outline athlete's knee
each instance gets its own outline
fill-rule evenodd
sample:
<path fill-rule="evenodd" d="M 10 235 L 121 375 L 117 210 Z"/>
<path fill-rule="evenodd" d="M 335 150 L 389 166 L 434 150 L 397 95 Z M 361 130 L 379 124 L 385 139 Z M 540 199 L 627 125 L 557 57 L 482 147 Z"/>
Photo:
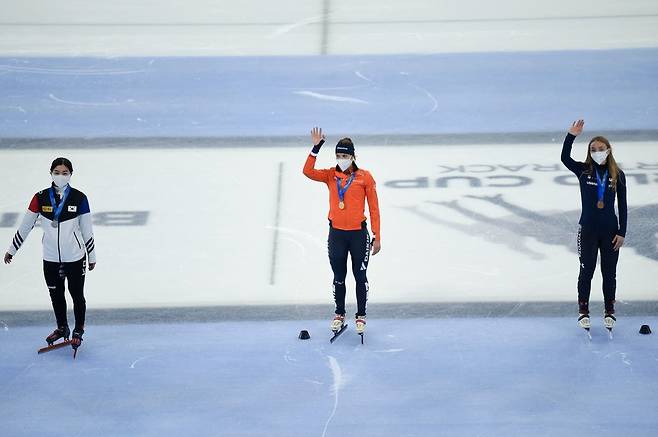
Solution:
<path fill-rule="evenodd" d="M 581 263 L 579 276 L 582 278 L 587 278 L 591 279 L 593 276 L 595 269 L 596 265 L 588 265 Z"/>
<path fill-rule="evenodd" d="M 602 280 L 604 287 L 609 287 L 613 286 L 613 288 L 616 284 L 616 276 L 615 272 L 610 274 L 606 274 L 602 275 Z"/>
<path fill-rule="evenodd" d="M 340 286 L 344 287 L 345 286 L 346 274 L 341 276 L 336 276 L 338 275 L 334 274 L 333 284 L 335 288 L 337 286 L 342 287 Z"/>

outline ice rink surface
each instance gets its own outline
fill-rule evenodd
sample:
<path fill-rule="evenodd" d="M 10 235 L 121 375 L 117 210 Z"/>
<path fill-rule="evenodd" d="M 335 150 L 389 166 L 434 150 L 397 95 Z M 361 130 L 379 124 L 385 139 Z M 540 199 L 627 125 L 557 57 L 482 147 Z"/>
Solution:
<path fill-rule="evenodd" d="M 658 334 L 639 335 L 642 323 L 658 330 L 658 2 L 558 1 L 548 2 L 411 0 L 407 2 L 326 0 L 269 3 L 262 0 L 87 3 L 0 0 L 0 160 L 6 182 L 0 193 L 0 244 L 9 244 L 31 196 L 49 184 L 48 167 L 55 156 L 69 156 L 76 169 L 71 184 L 90 196 L 99 266 L 87 276 L 88 319 L 85 340 L 75 362 L 68 348 L 37 356 L 53 326 L 40 260 L 40 230 L 37 225 L 10 267 L 0 266 L 0 428 L 7 436 L 292 436 L 555 436 L 656 436 L 658 423 L 652 407 L 658 399 Z M 333 166 L 333 143 L 346 134 L 355 140 L 359 165 L 371 171 L 377 180 L 382 218 L 382 251 L 369 264 L 370 308 L 365 345 L 350 327 L 334 345 L 327 340 L 331 311 L 331 274 L 326 255 L 326 187 L 306 179 L 300 172 L 310 146 L 307 132 L 318 124 L 330 135 L 317 163 L 321 168 Z M 576 326 L 577 226 L 580 204 L 575 178 L 559 162 L 561 143 L 570 122 L 585 117 L 587 130 L 574 144 L 572 157 L 583 161 L 589 136 L 606 134 L 628 179 L 629 227 L 618 269 L 618 325 L 611 340 L 602 326 L 600 272 L 592 282 L 592 340 Z M 348 279 L 348 305 L 354 305 L 353 283 Z M 296 338 L 302 328 L 312 333 L 308 342 Z"/>
<path fill-rule="evenodd" d="M 259 145 L 283 136 L 298 136 L 306 133 L 318 123 L 330 133 L 347 135 L 492 134 L 563 132 L 571 119 L 586 117 L 588 131 L 656 131 L 658 114 L 658 48 L 645 49 L 375 56 L 371 55 L 332 56 L 328 59 L 309 56 L 286 57 L 122 58 L 0 58 L 0 85 L 9 92 L 0 108 L 2 137 L 39 138 L 244 137 L 256 137 Z"/>
<path fill-rule="evenodd" d="M 576 328 L 573 319 L 525 317 L 509 318 L 372 319 L 363 346 L 351 327 L 333 344 L 329 344 L 326 321 L 278 321 L 94 326 L 74 362 L 69 348 L 36 356 L 36 340 L 47 334 L 44 327 L 25 327 L 0 331 L 0 371 L 4 378 L 0 393 L 4 429 L 12 436 L 220 435 L 225 436 L 337 436 L 355 433 L 364 436 L 469 436 L 552 435 L 654 436 L 658 425 L 653 406 L 658 400 L 658 345 L 654 337 L 637 334 L 640 324 L 658 325 L 656 316 L 621 318 L 611 341 L 598 318 L 593 319 L 592 341 Z M 304 341 L 295 338 L 300 329 L 309 329 L 312 339 Z"/>

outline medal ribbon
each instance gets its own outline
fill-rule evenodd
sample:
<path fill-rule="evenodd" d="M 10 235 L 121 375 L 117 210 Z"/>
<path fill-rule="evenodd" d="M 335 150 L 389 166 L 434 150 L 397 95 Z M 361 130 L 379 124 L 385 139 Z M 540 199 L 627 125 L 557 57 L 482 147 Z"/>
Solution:
<path fill-rule="evenodd" d="M 54 214 L 53 221 L 58 222 L 64 206 L 65 202 L 70 190 L 70 186 L 68 184 L 64 192 L 60 204 L 55 208 L 56 204 L 55 195 L 55 190 L 52 186 L 49 191 L 50 198 L 53 209 Z"/>
<path fill-rule="evenodd" d="M 598 201 L 602 201 L 603 200 L 608 180 L 608 171 L 607 168 L 602 179 L 599 176 L 599 172 L 595 169 L 597 180 Z"/>
<path fill-rule="evenodd" d="M 351 185 L 354 179 L 355 175 L 354 171 L 350 176 L 346 183 L 344 187 L 341 187 L 341 178 L 337 177 L 336 178 L 337 189 L 340 203 L 344 201 L 344 195 Z"/>

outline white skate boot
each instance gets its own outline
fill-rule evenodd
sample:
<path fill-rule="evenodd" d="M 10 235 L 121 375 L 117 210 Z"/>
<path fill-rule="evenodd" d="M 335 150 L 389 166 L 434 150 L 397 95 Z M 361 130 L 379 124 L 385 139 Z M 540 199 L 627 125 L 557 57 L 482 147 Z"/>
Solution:
<path fill-rule="evenodd" d="M 366 316 L 356 316 L 355 325 L 357 334 L 361 335 L 365 332 L 366 322 Z"/>
<path fill-rule="evenodd" d="M 591 327 L 591 325 L 590 318 L 588 314 L 579 314 L 578 321 L 579 326 L 584 329 L 588 331 Z"/>
<path fill-rule="evenodd" d="M 337 314 L 335 314 L 334 318 L 331 323 L 331 330 L 335 332 L 338 332 L 343 327 L 345 318 L 345 315 Z"/>

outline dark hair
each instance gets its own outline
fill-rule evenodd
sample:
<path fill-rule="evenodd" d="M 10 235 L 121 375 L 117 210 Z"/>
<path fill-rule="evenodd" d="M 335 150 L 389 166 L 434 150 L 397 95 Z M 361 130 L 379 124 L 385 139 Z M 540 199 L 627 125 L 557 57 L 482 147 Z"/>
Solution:
<path fill-rule="evenodd" d="M 60 157 L 55 159 L 52 163 L 50 168 L 50 172 L 52 172 L 55 168 L 56 167 L 60 165 L 63 165 L 67 167 L 72 174 L 73 172 L 73 167 L 71 161 L 66 158 Z"/>
<path fill-rule="evenodd" d="M 353 141 L 349 137 L 345 137 L 338 141 L 337 146 L 354 147 Z"/>
<path fill-rule="evenodd" d="M 336 146 L 336 153 L 345 153 L 354 156 L 355 154 L 354 145 L 351 139 L 347 137 L 345 137 L 338 141 L 337 145 Z"/>

